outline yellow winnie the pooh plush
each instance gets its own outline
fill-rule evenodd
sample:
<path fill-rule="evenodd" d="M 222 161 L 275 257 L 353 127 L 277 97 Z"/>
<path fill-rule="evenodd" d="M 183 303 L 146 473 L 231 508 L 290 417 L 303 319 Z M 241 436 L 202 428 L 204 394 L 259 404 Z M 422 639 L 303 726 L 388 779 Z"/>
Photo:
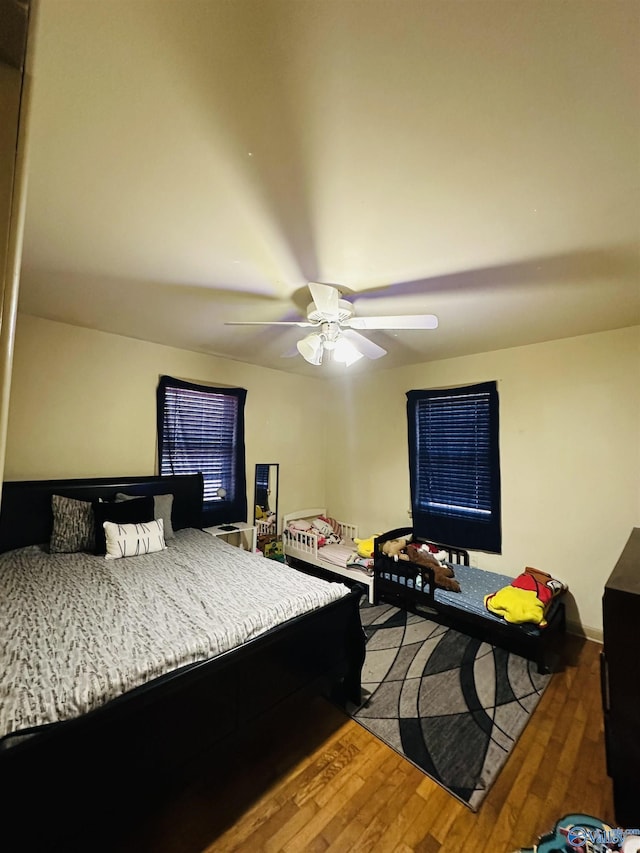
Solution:
<path fill-rule="evenodd" d="M 355 539 L 353 540 L 357 547 L 357 552 L 360 557 L 367 558 L 372 558 L 374 551 L 374 539 L 381 534 L 375 534 L 368 538 L 364 539 L 353 538 Z"/>

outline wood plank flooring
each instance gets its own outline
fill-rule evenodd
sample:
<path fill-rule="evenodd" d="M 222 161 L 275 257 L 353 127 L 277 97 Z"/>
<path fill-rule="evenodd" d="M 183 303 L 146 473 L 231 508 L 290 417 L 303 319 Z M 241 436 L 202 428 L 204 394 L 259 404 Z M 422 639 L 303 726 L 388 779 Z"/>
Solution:
<path fill-rule="evenodd" d="M 125 853 L 216 853 L 220 851 L 318 851 L 374 851 L 378 853 L 506 853 L 531 844 L 563 814 L 580 811 L 596 815 L 615 826 L 610 780 L 606 777 L 599 678 L 599 645 L 569 636 L 565 669 L 554 677 L 518 743 L 478 813 L 474 813 L 372 735 L 322 699 L 285 709 L 255 741 L 226 761 L 213 760 L 199 770 L 191 785 L 157 806 L 143 823 L 119 838 L 116 849 Z"/>

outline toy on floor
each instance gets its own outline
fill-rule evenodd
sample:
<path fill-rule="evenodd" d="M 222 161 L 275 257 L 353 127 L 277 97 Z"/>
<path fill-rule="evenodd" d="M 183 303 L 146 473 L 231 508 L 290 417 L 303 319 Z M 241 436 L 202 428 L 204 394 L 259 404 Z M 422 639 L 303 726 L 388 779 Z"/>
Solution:
<path fill-rule="evenodd" d="M 640 836 L 636 829 L 613 828 L 598 818 L 583 814 L 571 814 L 560 818 L 550 832 L 540 837 L 537 844 L 530 847 L 520 849 L 519 853 L 573 853 L 580 850 L 586 853 L 613 853 L 618 850 L 622 853 L 637 853 L 640 849 Z"/>
<path fill-rule="evenodd" d="M 485 596 L 485 605 L 489 611 L 503 618 L 508 622 L 518 624 L 530 622 L 543 627 L 547 624 L 546 617 L 547 608 L 554 597 L 566 591 L 567 587 L 563 582 L 556 579 L 546 573 L 528 566 L 523 573 L 513 580 L 511 584 L 494 593 Z"/>

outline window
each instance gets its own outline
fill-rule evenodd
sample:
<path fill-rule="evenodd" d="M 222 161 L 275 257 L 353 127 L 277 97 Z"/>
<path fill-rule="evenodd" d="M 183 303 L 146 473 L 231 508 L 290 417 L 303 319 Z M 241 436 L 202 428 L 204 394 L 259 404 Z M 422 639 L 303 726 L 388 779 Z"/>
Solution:
<path fill-rule="evenodd" d="M 499 444 L 499 409 L 497 383 L 491 382 L 467 387 L 444 390 L 411 391 L 407 393 L 409 460 L 414 533 L 419 538 L 441 543 L 497 553 L 501 553 L 501 518 Z"/>
<path fill-rule="evenodd" d="M 157 392 L 159 471 L 161 475 L 170 475 L 202 472 L 204 480 L 204 523 L 210 525 L 247 519 L 247 512 L 244 430 L 244 409 L 246 389 L 218 388 L 194 384 L 162 375 Z"/>

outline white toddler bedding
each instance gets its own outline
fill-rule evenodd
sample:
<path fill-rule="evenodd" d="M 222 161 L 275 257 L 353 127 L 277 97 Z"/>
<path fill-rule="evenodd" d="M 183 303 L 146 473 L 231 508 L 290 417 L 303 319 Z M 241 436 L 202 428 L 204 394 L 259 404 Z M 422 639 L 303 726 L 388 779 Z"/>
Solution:
<path fill-rule="evenodd" d="M 337 566 L 346 567 L 356 552 L 356 544 L 351 540 L 338 544 L 328 544 L 322 547 L 321 552 L 322 559 Z"/>
<path fill-rule="evenodd" d="M 163 551 L 111 561 L 85 553 L 47 554 L 37 545 L 0 555 L 0 738 L 10 733 L 79 716 L 136 687 L 183 666 L 217 656 L 294 617 L 323 606 L 345 595 L 349 589 L 340 583 L 330 583 L 300 573 L 280 563 L 241 550 L 200 530 L 180 530 Z"/>

